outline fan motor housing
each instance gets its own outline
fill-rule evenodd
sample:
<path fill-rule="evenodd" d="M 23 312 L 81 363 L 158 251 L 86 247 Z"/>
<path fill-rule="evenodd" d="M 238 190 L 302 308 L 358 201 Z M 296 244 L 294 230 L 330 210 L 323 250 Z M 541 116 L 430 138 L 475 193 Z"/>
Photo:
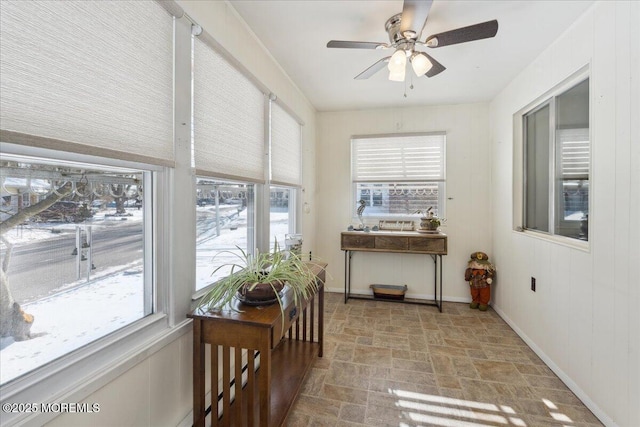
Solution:
<path fill-rule="evenodd" d="M 391 44 L 394 44 L 405 39 L 405 38 L 400 32 L 400 25 L 402 17 L 402 13 L 398 13 L 387 20 L 385 24 L 385 30 L 387 31 Z"/>

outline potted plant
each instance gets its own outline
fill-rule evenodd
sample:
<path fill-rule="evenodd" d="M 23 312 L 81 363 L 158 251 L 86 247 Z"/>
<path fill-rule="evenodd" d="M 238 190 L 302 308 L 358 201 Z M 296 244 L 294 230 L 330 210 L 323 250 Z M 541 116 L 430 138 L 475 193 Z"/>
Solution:
<path fill-rule="evenodd" d="M 433 231 L 437 231 L 439 226 L 445 221 L 445 219 L 439 218 L 433 213 L 433 207 L 429 207 L 428 209 L 424 210 L 418 210 L 413 213 L 421 215 L 420 222 L 420 230 Z"/>
<path fill-rule="evenodd" d="M 230 251 L 224 251 L 220 253 L 231 254 L 237 258 L 237 262 L 230 262 L 217 267 L 211 275 L 224 268 L 231 268 L 230 275 L 218 281 L 207 294 L 200 299 L 199 306 L 210 311 L 219 310 L 226 306 L 234 309 L 231 303 L 234 298 L 248 305 L 267 305 L 278 302 L 282 311 L 284 310 L 282 298 L 284 288 L 290 289 L 296 304 L 312 295 L 317 291 L 319 279 L 297 253 L 280 251 L 277 242 L 272 253 L 258 253 L 251 255 L 238 247 L 239 253 Z"/>

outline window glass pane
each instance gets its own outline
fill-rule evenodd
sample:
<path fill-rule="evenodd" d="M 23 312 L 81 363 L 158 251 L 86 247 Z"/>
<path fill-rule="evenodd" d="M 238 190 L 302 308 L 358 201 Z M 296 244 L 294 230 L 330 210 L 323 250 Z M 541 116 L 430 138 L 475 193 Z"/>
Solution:
<path fill-rule="evenodd" d="M 365 208 L 363 212 L 363 216 L 379 217 L 390 216 L 401 216 L 405 217 L 412 214 L 418 210 L 425 212 L 430 206 L 436 216 L 440 216 L 439 212 L 441 204 L 440 198 L 442 193 L 441 188 L 444 184 L 440 182 L 434 182 L 430 183 L 356 183 L 356 201 L 365 200 Z"/>
<path fill-rule="evenodd" d="M 237 183 L 221 181 L 205 178 L 197 178 L 196 237 L 196 291 L 230 274 L 230 268 L 225 267 L 215 271 L 220 265 L 236 262 L 240 260 L 236 255 L 241 255 L 242 251 L 249 253 L 253 252 L 254 218 L 254 185 L 246 183 Z"/>
<path fill-rule="evenodd" d="M 144 241 L 146 210 L 151 208 L 150 192 L 144 191 L 144 182 L 151 183 L 150 172 L 109 168 L 92 165 L 62 163 L 6 156 L 1 159 L 2 205 L 1 216 L 3 231 L 0 256 L 8 268 L 2 275 L 0 306 L 0 367 L 0 382 L 5 383 L 150 314 L 152 310 L 152 294 L 146 293 L 144 259 L 146 251 Z"/>
<path fill-rule="evenodd" d="M 525 227 L 529 229 L 549 232 L 549 189 L 550 155 L 549 104 L 525 116 L 525 207 Z"/>
<path fill-rule="evenodd" d="M 589 80 L 587 79 L 560 95 L 556 99 L 556 166 L 556 234 L 580 239 L 588 240 L 589 190 L 590 168 L 589 113 Z"/>
<path fill-rule="evenodd" d="M 276 240 L 280 249 L 285 249 L 285 239 L 286 235 L 295 232 L 295 223 L 294 225 L 295 212 L 294 189 L 285 187 L 270 186 L 270 240 L 269 244 L 272 251 L 274 249 Z"/>

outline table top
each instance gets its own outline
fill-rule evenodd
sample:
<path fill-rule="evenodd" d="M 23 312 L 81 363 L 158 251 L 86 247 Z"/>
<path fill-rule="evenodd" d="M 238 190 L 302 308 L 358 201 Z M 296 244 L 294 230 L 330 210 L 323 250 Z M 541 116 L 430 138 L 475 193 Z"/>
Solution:
<path fill-rule="evenodd" d="M 367 235 L 390 237 L 417 237 L 436 238 L 440 238 L 447 237 L 446 233 L 438 232 L 435 233 L 431 232 L 409 231 L 388 231 L 371 231 L 367 232 L 361 231 L 344 231 L 340 234 L 345 235 L 350 235 L 369 236 Z"/>
<path fill-rule="evenodd" d="M 243 304 L 235 297 L 231 303 L 218 310 L 210 311 L 202 307 L 195 308 L 187 317 L 196 319 L 209 320 L 214 320 L 224 322 L 241 322 L 266 327 L 270 327 L 281 318 L 282 312 L 294 307 L 295 304 L 293 291 L 286 286 L 281 297 L 283 311 L 281 305 L 277 302 L 267 306 L 252 306 Z M 326 263 L 306 262 L 310 269 L 318 276 L 323 272 L 327 265 Z M 324 284 L 319 280 L 318 284 L 321 290 Z"/>

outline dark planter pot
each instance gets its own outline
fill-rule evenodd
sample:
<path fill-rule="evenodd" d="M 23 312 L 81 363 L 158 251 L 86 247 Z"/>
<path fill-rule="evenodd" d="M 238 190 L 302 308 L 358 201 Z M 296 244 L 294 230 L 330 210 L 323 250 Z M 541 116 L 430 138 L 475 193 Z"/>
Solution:
<path fill-rule="evenodd" d="M 250 289 L 253 285 L 249 284 L 243 285 L 238 292 L 238 297 L 242 303 L 250 305 L 267 305 L 272 304 L 278 301 L 278 299 L 274 290 L 279 293 L 284 289 L 284 283 L 280 282 L 275 282 L 271 283 L 257 283 L 254 288 Z"/>

